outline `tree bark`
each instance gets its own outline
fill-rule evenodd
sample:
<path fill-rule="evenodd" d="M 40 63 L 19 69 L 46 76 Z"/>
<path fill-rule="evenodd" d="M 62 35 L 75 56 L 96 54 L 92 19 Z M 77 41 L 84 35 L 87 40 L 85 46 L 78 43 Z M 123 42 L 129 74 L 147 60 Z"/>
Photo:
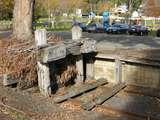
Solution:
<path fill-rule="evenodd" d="M 34 0 L 14 0 L 15 4 L 14 6 L 13 21 L 13 34 L 17 39 L 28 40 L 32 37 L 32 24 L 33 10 L 33 6 Z"/>

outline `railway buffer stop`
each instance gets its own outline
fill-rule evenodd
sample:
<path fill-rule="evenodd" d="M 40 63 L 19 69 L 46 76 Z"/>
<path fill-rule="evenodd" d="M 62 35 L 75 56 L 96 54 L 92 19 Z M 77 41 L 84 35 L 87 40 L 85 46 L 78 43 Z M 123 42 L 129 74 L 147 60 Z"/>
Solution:
<path fill-rule="evenodd" d="M 54 70 L 52 79 L 53 78 L 55 78 L 54 75 L 56 68 L 55 69 L 53 64 L 51 68 L 50 67 L 49 63 L 56 63 L 57 61 L 62 59 L 63 60 L 68 56 L 72 56 L 75 61 L 75 64 L 77 73 L 75 79 L 75 83 L 84 83 L 85 81 L 84 71 L 87 71 L 85 70 L 84 69 L 84 54 L 92 54 L 96 52 L 96 42 L 95 40 L 91 40 L 86 38 L 82 38 L 82 31 L 80 27 L 78 26 L 74 26 L 72 29 L 72 40 L 70 40 L 64 41 L 58 44 L 51 43 L 47 43 L 47 35 L 46 30 L 39 30 L 35 31 L 35 36 L 36 44 L 38 48 L 38 63 L 37 61 L 38 67 L 38 82 L 41 93 L 47 96 L 51 94 L 52 88 L 50 88 L 55 86 L 51 86 L 51 81 L 55 81 L 54 82 L 57 80 L 51 80 L 50 69 L 52 69 Z M 87 64 L 87 68 L 90 73 L 90 77 L 92 77 L 93 72 L 91 72 L 93 68 L 91 64 L 85 63 Z"/>
<path fill-rule="evenodd" d="M 54 102 L 56 103 L 60 103 L 68 99 L 82 94 L 102 86 L 106 84 L 108 84 L 108 80 L 102 77 L 101 77 L 96 80 L 95 79 L 95 72 L 94 67 L 95 57 L 97 54 L 96 44 L 96 40 L 89 38 L 83 38 L 82 35 L 82 31 L 80 27 L 75 25 L 72 29 L 72 40 L 66 40 L 62 42 L 57 44 L 51 43 L 46 43 L 47 39 L 46 30 L 39 30 L 35 31 L 35 38 L 38 49 L 38 82 L 40 91 L 43 95 L 48 96 L 49 96 L 53 93 L 53 89 L 55 89 L 59 83 L 55 83 L 57 82 L 56 78 L 57 69 L 58 71 L 56 64 L 60 61 L 67 59 L 67 57 L 74 59 L 74 64 L 76 67 L 76 75 L 74 78 L 75 85 L 79 86 L 79 87 L 75 89 L 71 89 L 65 94 L 61 96 L 54 97 Z M 106 89 L 104 93 L 98 96 L 92 100 L 81 105 L 82 108 L 86 110 L 90 110 L 92 109 L 97 105 L 101 104 L 108 99 L 113 96 L 126 86 L 121 80 L 121 66 L 120 61 L 118 58 L 114 61 L 116 62 L 115 71 L 115 79 L 116 83 L 111 90 Z M 94 80 L 97 82 L 92 82 L 92 80 Z M 67 64 L 69 63 L 64 63 Z"/>

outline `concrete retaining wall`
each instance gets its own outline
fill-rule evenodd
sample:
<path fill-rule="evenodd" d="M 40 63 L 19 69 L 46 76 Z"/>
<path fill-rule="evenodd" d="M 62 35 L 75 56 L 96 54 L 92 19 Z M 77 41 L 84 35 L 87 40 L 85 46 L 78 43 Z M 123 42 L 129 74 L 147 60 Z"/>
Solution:
<path fill-rule="evenodd" d="M 160 88 L 160 67 L 155 67 L 147 65 L 143 65 L 132 63 L 124 62 L 126 63 L 122 63 L 122 81 L 125 81 L 126 83 L 136 85 L 150 87 L 156 88 Z M 96 79 L 102 78 L 106 78 L 109 82 L 115 83 L 116 82 L 115 77 L 115 62 L 112 60 L 102 59 L 104 60 L 98 59 L 96 59 L 94 64 L 95 78 Z"/>

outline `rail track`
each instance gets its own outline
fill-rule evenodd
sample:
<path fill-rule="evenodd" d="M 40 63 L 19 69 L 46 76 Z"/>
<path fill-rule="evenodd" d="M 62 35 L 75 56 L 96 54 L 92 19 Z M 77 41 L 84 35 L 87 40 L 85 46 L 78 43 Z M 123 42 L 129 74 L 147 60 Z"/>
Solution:
<path fill-rule="evenodd" d="M 74 86 L 68 89 L 66 89 L 62 92 L 57 93 L 53 98 L 54 102 L 61 106 L 62 107 L 69 109 L 71 109 L 81 111 L 92 111 L 96 112 L 101 113 L 109 117 L 115 117 L 115 116 L 120 120 L 151 120 L 160 120 L 160 90 L 158 89 L 142 87 L 131 85 L 127 85 L 123 83 L 119 84 L 115 84 L 109 83 L 105 80 L 102 79 L 95 82 L 87 83 L 78 86 Z"/>

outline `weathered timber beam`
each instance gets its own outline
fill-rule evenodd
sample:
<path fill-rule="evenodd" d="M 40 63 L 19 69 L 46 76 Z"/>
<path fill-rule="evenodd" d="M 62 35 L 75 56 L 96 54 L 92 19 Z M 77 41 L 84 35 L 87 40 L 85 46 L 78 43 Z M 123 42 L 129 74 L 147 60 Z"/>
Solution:
<path fill-rule="evenodd" d="M 122 64 L 119 58 L 116 58 L 115 61 L 115 79 L 116 83 L 121 83 L 122 81 Z"/>
<path fill-rule="evenodd" d="M 83 53 L 89 53 L 96 52 L 97 51 L 96 46 L 96 42 L 97 44 L 96 40 L 88 38 L 81 38 L 77 39 L 77 41 L 73 40 L 69 40 L 71 39 L 67 40 L 67 42 L 64 41 L 64 44 L 66 44 L 66 48 L 70 50 L 71 49 L 76 49 L 76 47 L 77 47 L 81 48 L 79 49 L 80 51 L 78 52 Z M 72 51 L 71 52 L 72 54 Z"/>
<path fill-rule="evenodd" d="M 35 33 L 35 40 L 37 48 L 41 48 L 38 52 L 38 58 L 39 60 L 37 62 L 37 66 L 38 80 L 38 84 L 40 91 L 43 95 L 47 96 L 51 95 L 51 88 L 50 75 L 49 64 L 47 64 L 47 62 L 50 52 L 48 51 L 50 50 L 49 47 L 47 48 L 46 49 L 49 49 L 47 50 L 45 52 L 45 47 L 44 49 L 42 49 L 43 47 L 48 45 L 47 42 L 46 34 L 46 30 L 36 30 Z M 39 51 L 41 50 L 44 50 L 44 51 Z M 42 63 L 43 61 L 44 63 Z M 45 62 L 46 64 L 44 64 Z"/>
<path fill-rule="evenodd" d="M 116 94 L 122 89 L 126 87 L 127 86 L 123 83 L 119 84 L 118 84 L 114 86 L 111 90 L 108 90 L 108 89 L 100 95 L 96 97 L 90 101 L 89 101 L 85 103 L 81 106 L 84 110 L 88 110 L 88 111 L 92 109 L 97 105 L 100 105 L 101 104 Z"/>
<path fill-rule="evenodd" d="M 41 30 L 36 30 L 35 33 L 35 42 L 37 47 L 47 45 L 47 36 L 46 35 L 47 31 L 44 29 L 39 29 Z"/>
<path fill-rule="evenodd" d="M 39 62 L 37 62 L 37 67 L 38 77 L 38 81 L 39 89 L 42 94 L 46 96 L 50 96 L 51 94 L 51 88 L 50 75 L 49 64 L 43 64 Z"/>
<path fill-rule="evenodd" d="M 69 93 L 65 94 L 66 95 L 56 97 L 54 98 L 54 102 L 59 103 L 60 103 L 68 99 L 76 96 L 86 92 L 90 90 L 94 89 L 100 86 L 108 83 L 106 79 L 101 79 L 97 80 L 97 82 L 88 84 L 86 84 L 81 85 L 81 87 L 80 88 L 76 88 L 69 91 Z"/>
<path fill-rule="evenodd" d="M 78 56 L 77 54 L 76 64 L 76 68 L 77 72 L 76 81 L 75 79 L 76 84 L 83 83 L 84 79 L 84 72 L 83 68 L 84 70 L 83 59 L 83 55 L 79 54 Z M 80 42 L 81 44 L 80 38 L 81 40 L 82 34 L 82 29 L 77 25 L 76 25 L 72 27 L 72 40 L 78 42 Z"/>
<path fill-rule="evenodd" d="M 46 63 L 58 60 L 66 57 L 67 53 L 66 52 L 66 48 L 64 44 L 57 44 L 59 45 L 55 45 L 51 46 L 41 49 L 38 50 L 38 60 L 43 63 Z"/>
<path fill-rule="evenodd" d="M 74 25 L 72 28 L 72 40 L 78 41 L 82 36 L 82 30 L 78 25 Z"/>
<path fill-rule="evenodd" d="M 66 46 L 67 52 L 67 56 L 69 54 L 76 55 L 80 55 L 81 54 L 80 50 L 81 46 L 82 43 L 78 41 L 78 42 L 72 40 L 68 42 L 64 42 L 64 43 Z"/>
<path fill-rule="evenodd" d="M 93 57 L 88 58 L 90 59 L 85 58 L 87 59 L 86 66 L 86 79 L 89 80 L 94 79 L 94 62 Z"/>
<path fill-rule="evenodd" d="M 156 62 L 151 60 L 144 60 L 136 58 L 125 58 L 118 56 L 120 61 L 124 62 L 133 63 L 144 65 L 152 66 L 159 67 L 160 67 L 160 62 Z M 113 55 L 98 54 L 94 57 L 101 59 L 105 59 L 116 60 L 114 59 L 118 57 L 115 55 L 111 56 Z"/>
<path fill-rule="evenodd" d="M 85 38 L 81 40 L 83 44 L 82 43 L 81 49 L 81 53 L 87 53 L 96 52 L 97 51 L 96 48 L 96 40 L 86 39 Z"/>
<path fill-rule="evenodd" d="M 21 78 L 14 78 L 12 74 L 4 74 L 3 77 L 3 85 L 6 86 L 12 85 L 18 83 L 20 79 Z"/>

